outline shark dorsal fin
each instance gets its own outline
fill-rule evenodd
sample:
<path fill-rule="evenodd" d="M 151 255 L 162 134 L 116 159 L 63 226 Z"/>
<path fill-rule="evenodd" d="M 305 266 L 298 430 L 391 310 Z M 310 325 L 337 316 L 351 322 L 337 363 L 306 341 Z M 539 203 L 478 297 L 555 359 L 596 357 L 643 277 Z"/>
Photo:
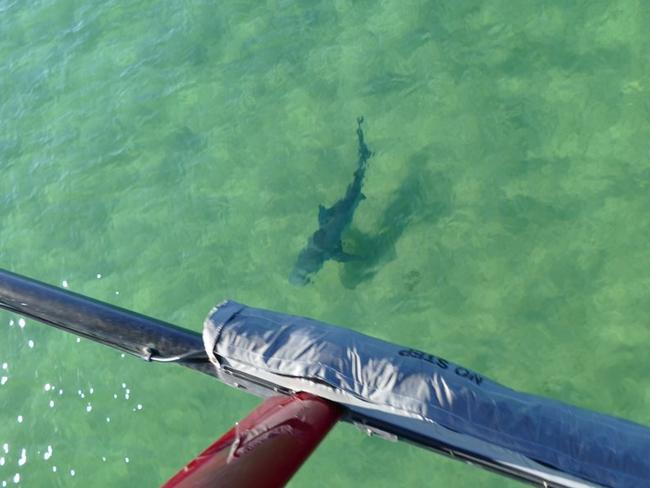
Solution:
<path fill-rule="evenodd" d="M 331 209 L 326 209 L 323 205 L 319 205 L 318 219 L 319 225 L 324 225 L 331 217 Z"/>

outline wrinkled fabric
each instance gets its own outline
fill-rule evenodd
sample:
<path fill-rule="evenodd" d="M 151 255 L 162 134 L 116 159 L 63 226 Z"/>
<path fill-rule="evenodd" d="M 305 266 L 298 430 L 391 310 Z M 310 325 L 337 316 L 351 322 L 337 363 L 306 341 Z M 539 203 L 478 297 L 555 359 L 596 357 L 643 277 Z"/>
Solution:
<path fill-rule="evenodd" d="M 204 340 L 207 353 L 218 368 L 224 365 L 279 383 L 286 379 L 285 386 L 298 384 L 308 392 L 308 385 L 314 385 L 314 393 L 321 394 L 324 386 L 353 405 L 438 425 L 457 433 L 509 450 L 574 477 L 603 486 L 622 487 L 650 486 L 650 429 L 645 426 L 510 389 L 488 379 L 476 372 L 435 355 L 390 343 L 349 330 L 310 319 L 250 307 L 228 300 L 213 310 L 204 325 Z"/>

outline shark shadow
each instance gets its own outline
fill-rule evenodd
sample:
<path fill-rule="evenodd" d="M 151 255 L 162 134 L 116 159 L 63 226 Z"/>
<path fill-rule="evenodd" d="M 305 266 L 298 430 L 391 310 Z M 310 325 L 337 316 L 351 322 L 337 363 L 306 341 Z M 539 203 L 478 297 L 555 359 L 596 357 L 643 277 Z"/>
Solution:
<path fill-rule="evenodd" d="M 426 165 L 426 154 L 420 154 L 411 161 L 409 172 L 393 195 L 377 225 L 377 232 L 365 233 L 354 227 L 348 230 L 344 240 L 346 248 L 361 258 L 346 262 L 340 273 L 341 282 L 347 288 L 352 289 L 364 282 L 371 280 L 384 265 L 394 260 L 397 256 L 395 248 L 397 243 L 409 226 L 424 222 L 432 224 L 450 212 L 453 197 L 448 179 L 441 173 L 433 173 L 422 168 Z"/>

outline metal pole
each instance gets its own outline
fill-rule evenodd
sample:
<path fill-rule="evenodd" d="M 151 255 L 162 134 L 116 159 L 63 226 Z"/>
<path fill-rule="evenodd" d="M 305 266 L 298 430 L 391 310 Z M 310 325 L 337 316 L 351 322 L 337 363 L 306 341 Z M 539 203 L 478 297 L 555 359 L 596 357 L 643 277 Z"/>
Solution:
<path fill-rule="evenodd" d="M 187 356 L 189 352 L 199 356 L 203 349 L 201 334 L 103 302 L 96 300 L 19 275 L 0 269 L 0 307 L 72 333 L 112 347 L 147 360 Z M 207 366 L 207 355 L 204 361 L 178 361 L 184 365 L 214 375 L 213 368 Z"/>

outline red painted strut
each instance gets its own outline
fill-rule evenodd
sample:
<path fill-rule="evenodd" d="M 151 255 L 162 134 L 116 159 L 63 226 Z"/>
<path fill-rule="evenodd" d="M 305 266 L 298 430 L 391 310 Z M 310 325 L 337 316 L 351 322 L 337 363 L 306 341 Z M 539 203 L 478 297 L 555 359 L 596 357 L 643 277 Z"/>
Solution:
<path fill-rule="evenodd" d="M 217 487 L 240 488 L 250 487 L 273 488 L 284 486 L 334 425 L 340 417 L 342 410 L 335 404 L 307 393 L 302 392 L 292 396 L 281 396 L 269 398 L 188 464 L 165 484 L 162 488 L 212 488 Z"/>

